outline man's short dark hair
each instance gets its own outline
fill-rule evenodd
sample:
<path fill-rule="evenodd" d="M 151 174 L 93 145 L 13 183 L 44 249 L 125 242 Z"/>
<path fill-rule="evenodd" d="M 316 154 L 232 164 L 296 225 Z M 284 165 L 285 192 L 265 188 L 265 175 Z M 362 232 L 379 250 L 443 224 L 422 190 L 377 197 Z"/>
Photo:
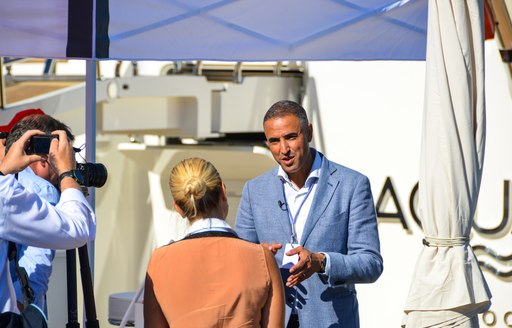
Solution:
<path fill-rule="evenodd" d="M 309 123 L 305 109 L 299 104 L 293 101 L 287 100 L 282 100 L 273 104 L 268 110 L 265 115 L 263 120 L 263 124 L 268 120 L 288 115 L 292 115 L 298 118 L 300 123 L 301 129 L 304 130 L 307 128 Z"/>
<path fill-rule="evenodd" d="M 13 143 L 17 141 L 26 131 L 35 129 L 40 130 L 47 134 L 51 134 L 54 131 L 58 130 L 62 130 L 66 131 L 67 137 L 70 141 L 74 141 L 75 138 L 70 129 L 67 125 L 52 117 L 48 115 L 37 114 L 33 114 L 25 117 L 14 125 L 11 130 L 6 140 L 6 147 L 5 151 L 8 152 Z"/>

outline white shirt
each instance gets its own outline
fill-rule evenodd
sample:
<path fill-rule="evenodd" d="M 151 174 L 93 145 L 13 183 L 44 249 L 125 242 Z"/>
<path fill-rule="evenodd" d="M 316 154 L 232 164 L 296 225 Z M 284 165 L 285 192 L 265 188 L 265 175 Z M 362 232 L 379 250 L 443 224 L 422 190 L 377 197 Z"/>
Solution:
<path fill-rule="evenodd" d="M 299 189 L 289 178 L 286 172 L 279 166 L 278 171 L 278 175 L 283 182 L 284 193 L 290 221 L 297 237 L 297 241 L 300 243 L 305 224 L 316 192 L 318 179 L 320 174 L 322 159 L 317 151 L 311 169 L 311 170 L 303 187 Z"/>
<path fill-rule="evenodd" d="M 285 171 L 279 166 L 278 171 L 278 175 L 283 182 L 283 187 L 285 198 L 287 205 L 287 210 L 292 228 L 296 235 L 297 241 L 289 241 L 293 243 L 297 242 L 300 244 L 304 228 L 316 193 L 318 180 L 320 176 L 322 158 L 317 151 L 309 174 L 305 182 L 303 187 L 299 189 L 289 178 Z M 327 258 L 327 265 L 323 274 L 328 274 L 327 269 L 330 269 L 330 260 L 327 254 L 323 253 Z M 297 313 L 297 303 L 295 303 L 292 312 Z M 297 293 L 297 289 L 295 287 L 295 293 Z"/>
<path fill-rule="evenodd" d="M 290 221 L 296 220 L 293 228 L 297 236 L 297 240 L 300 245 L 303 231 L 306 223 L 317 188 L 317 183 L 321 173 L 322 159 L 317 150 L 310 173 L 303 187 L 300 189 L 289 179 L 287 173 L 279 166 L 278 171 L 278 175 L 283 182 L 284 193 L 287 204 L 287 208 L 289 215 Z M 326 263 L 323 274 L 327 276 L 329 275 L 331 263 L 329 255 L 327 253 L 319 252 L 325 255 L 326 259 Z"/>
<path fill-rule="evenodd" d="M 65 190 L 61 195 L 59 202 L 55 207 L 43 200 L 37 195 L 24 189 L 18 182 L 12 174 L 5 176 L 0 176 L 0 312 L 10 311 L 18 312 L 8 266 L 7 254 L 8 240 L 22 244 L 46 248 L 59 249 L 69 249 L 79 247 L 95 238 L 96 226 L 96 219 L 93 211 L 81 191 L 71 188 Z"/>
<path fill-rule="evenodd" d="M 236 234 L 234 230 L 230 227 L 228 223 L 224 220 L 216 218 L 204 218 L 194 222 L 187 230 L 187 235 L 203 232 L 212 231 L 218 231 L 231 232 Z"/>

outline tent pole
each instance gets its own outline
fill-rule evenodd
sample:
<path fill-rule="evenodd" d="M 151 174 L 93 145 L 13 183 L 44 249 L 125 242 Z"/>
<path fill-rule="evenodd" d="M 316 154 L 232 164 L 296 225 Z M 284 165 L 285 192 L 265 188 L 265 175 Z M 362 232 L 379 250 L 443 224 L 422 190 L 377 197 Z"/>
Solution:
<path fill-rule="evenodd" d="M 0 57 L 0 109 L 5 109 L 6 103 L 5 83 L 4 76 L 4 61 L 3 57 Z"/>
<path fill-rule="evenodd" d="M 86 124 L 85 128 L 86 134 L 86 162 L 95 163 L 96 157 L 96 60 L 86 60 L 86 81 L 85 110 L 86 108 L 85 119 Z M 94 241 L 89 242 L 89 249 L 90 265 L 92 277 L 94 277 Z M 95 188 L 89 188 L 89 193 L 88 200 L 93 210 L 95 210 Z"/>

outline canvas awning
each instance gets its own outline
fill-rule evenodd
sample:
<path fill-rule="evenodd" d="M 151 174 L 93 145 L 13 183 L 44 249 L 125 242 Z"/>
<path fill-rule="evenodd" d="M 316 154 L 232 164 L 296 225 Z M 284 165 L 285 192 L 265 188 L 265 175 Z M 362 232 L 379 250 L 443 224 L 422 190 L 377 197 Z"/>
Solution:
<path fill-rule="evenodd" d="M 322 0 L 311 1 L 303 0 L 226 0 L 220 1 L 204 0 L 190 1 L 166 0 L 100 0 L 92 1 L 47 0 L 43 1 L 27 0 L 22 2 L 12 1 L 0 1 L 0 55 L 6 57 L 76 58 L 138 60 L 225 60 L 229 61 L 300 60 L 373 60 L 377 59 L 420 60 L 425 59 L 427 10 L 427 0 L 374 0 L 368 1 Z"/>

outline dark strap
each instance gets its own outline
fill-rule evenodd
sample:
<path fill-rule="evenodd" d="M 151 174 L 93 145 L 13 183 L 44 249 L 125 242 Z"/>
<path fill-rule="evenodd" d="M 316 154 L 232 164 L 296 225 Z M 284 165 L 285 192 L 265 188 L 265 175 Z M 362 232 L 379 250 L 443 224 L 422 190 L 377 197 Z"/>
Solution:
<path fill-rule="evenodd" d="M 29 284 L 29 280 L 28 275 L 24 267 L 20 267 L 19 265 L 17 253 L 17 247 L 15 243 L 9 241 L 8 252 L 8 257 L 9 261 L 14 261 L 15 267 L 15 271 L 19 279 L 22 293 L 23 295 L 23 303 L 25 309 L 33 302 L 34 297 L 34 293 L 32 289 Z"/>
<path fill-rule="evenodd" d="M 234 232 L 222 231 L 205 231 L 207 232 L 203 232 L 191 234 L 186 236 L 182 239 L 176 241 L 172 240 L 167 244 L 161 247 L 171 246 L 170 245 L 186 240 L 207 237 L 222 237 L 235 238 L 239 239 L 238 235 L 233 231 Z"/>
<path fill-rule="evenodd" d="M 13 242 L 9 240 L 8 253 L 8 257 L 9 261 L 14 261 L 15 267 L 15 271 L 17 275 L 20 282 L 21 290 L 23 297 L 23 303 L 25 310 L 33 302 L 34 298 L 34 293 L 31 287 L 30 287 L 28 275 L 24 267 L 20 267 L 19 264 L 17 245 Z M 18 179 L 18 173 L 19 172 L 15 173 L 15 178 Z"/>
<path fill-rule="evenodd" d="M 183 240 L 199 238 L 208 237 L 224 237 L 235 238 L 239 238 L 236 233 L 232 232 L 224 231 L 205 231 L 207 232 L 202 232 L 189 235 L 182 239 Z"/>

